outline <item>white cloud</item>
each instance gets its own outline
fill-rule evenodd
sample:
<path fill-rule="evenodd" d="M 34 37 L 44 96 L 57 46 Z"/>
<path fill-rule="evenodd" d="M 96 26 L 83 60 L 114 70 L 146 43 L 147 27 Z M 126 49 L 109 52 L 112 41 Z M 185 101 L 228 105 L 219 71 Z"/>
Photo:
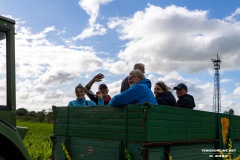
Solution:
<path fill-rule="evenodd" d="M 95 23 L 96 21 L 97 16 L 98 18 L 99 12 L 100 5 L 103 5 L 108 3 L 112 1 L 113 0 L 91 0 L 93 1 L 85 0 L 80 0 L 79 3 L 79 4 L 81 7 L 82 8 L 86 11 L 89 16 L 90 14 L 89 24 L 91 25 Z"/>
<path fill-rule="evenodd" d="M 16 38 L 16 57 L 17 75 L 24 78 L 29 77 L 36 77 L 41 75 L 43 78 L 42 79 L 46 78 L 50 79 L 56 77 L 54 78 L 59 78 L 62 76 L 66 77 L 71 75 L 72 79 L 73 78 L 81 73 L 93 71 L 101 67 L 102 65 L 102 60 L 98 57 L 97 57 L 95 52 L 92 48 L 84 46 L 80 46 L 76 47 L 72 46 L 68 47 L 60 46 L 52 44 L 46 37 L 46 34 L 50 31 L 54 31 L 53 28 L 47 28 L 42 32 L 36 35 L 31 33 L 30 29 L 22 28 L 18 31 Z M 90 65 L 92 67 L 86 67 Z"/>
<path fill-rule="evenodd" d="M 47 27 L 42 32 L 34 34 L 30 31 L 32 29 L 19 26 L 18 28 L 15 42 L 16 46 L 16 75 L 17 79 L 16 83 L 17 107 L 19 108 L 23 107 L 32 110 L 38 110 L 51 108 L 51 105 L 55 105 L 66 106 L 68 102 L 74 98 L 74 88 L 71 84 L 85 74 L 91 73 L 101 68 L 103 60 L 97 56 L 95 50 L 89 46 L 74 46 L 74 45 L 67 47 L 59 45 L 56 45 L 47 38 L 50 33 L 59 33 L 54 27 Z"/>
<path fill-rule="evenodd" d="M 77 39 L 83 40 L 83 39 L 98 35 L 104 35 L 106 33 L 106 29 L 100 24 L 92 24 L 94 25 L 87 27 L 89 28 L 84 29 L 81 34 L 74 38 L 74 40 L 79 40 Z"/>
<path fill-rule="evenodd" d="M 113 96 L 119 94 L 120 93 L 120 89 L 122 81 L 123 80 L 117 80 L 119 81 L 115 81 L 111 83 L 107 84 L 107 85 L 109 89 L 109 96 L 110 94 L 113 98 Z"/>
<path fill-rule="evenodd" d="M 104 61 L 107 63 L 104 63 L 104 68 L 111 72 L 115 74 L 124 73 L 126 74 L 124 75 L 128 75 L 129 73 L 132 69 L 134 64 L 133 65 L 127 64 L 125 63 L 127 62 L 121 61 L 116 61 L 115 63 L 115 61 L 108 59 L 110 60 Z"/>
<path fill-rule="evenodd" d="M 145 10 L 136 12 L 133 17 L 115 18 L 111 18 L 109 24 L 109 28 L 117 30 L 121 39 L 127 42 L 122 50 L 119 51 L 118 57 L 112 57 L 115 55 L 103 55 L 104 59 L 99 57 L 93 46 L 77 46 L 72 42 L 68 41 L 68 46 L 54 44 L 48 37 L 50 33 L 58 36 L 59 30 L 53 26 L 48 27 L 39 33 L 33 34 L 30 28 L 23 27 L 19 24 L 16 37 L 16 63 L 17 85 L 17 108 L 24 107 L 30 110 L 38 110 L 50 108 L 51 105 L 66 106 L 69 101 L 75 98 L 74 89 L 75 84 L 81 82 L 87 78 L 88 80 L 99 70 L 103 71 L 113 79 L 104 81 L 109 87 L 111 96 L 118 94 L 120 90 L 121 80 L 115 79 L 116 74 L 125 74 L 122 78 L 129 73 L 136 62 L 140 62 L 145 64 L 147 77 L 152 81 L 153 87 L 155 82 L 160 80 L 165 82 L 168 86 L 173 87 L 181 82 L 185 83 L 189 88 L 189 93 L 194 96 L 197 105 L 196 109 L 210 111 L 212 110 L 213 87 L 213 83 L 203 82 L 199 80 L 203 77 L 196 77 L 199 79 L 186 78 L 178 72 L 186 71 L 191 73 L 204 70 L 210 72 L 210 68 L 214 68 L 211 59 L 218 53 L 222 57 L 224 69 L 240 68 L 238 61 L 239 57 L 239 30 L 235 24 L 215 19 L 209 19 L 206 11 L 191 11 L 181 7 L 171 6 L 165 8 L 149 5 Z M 92 8 L 90 4 L 88 10 L 90 17 L 89 24 L 90 28 L 93 27 L 87 34 L 82 34 L 82 39 L 92 35 L 102 27 L 94 28 L 99 13 L 99 6 L 111 1 L 97 1 L 99 5 Z M 229 94 L 225 91 L 221 92 L 223 109 L 227 106 L 231 106 L 237 111 L 237 99 L 240 89 L 236 88 L 232 94 Z M 97 91 L 98 85 L 93 84 L 93 91 Z M 95 1 L 83 1 L 86 3 L 94 3 Z M 229 79 L 223 79 L 226 83 Z"/>
<path fill-rule="evenodd" d="M 239 86 L 235 89 L 234 89 L 233 93 L 235 96 L 239 96 L 240 98 L 240 86 Z"/>
<path fill-rule="evenodd" d="M 233 23 L 239 23 L 240 18 L 239 20 L 240 12 L 240 8 L 237 8 L 234 13 L 233 13 L 229 16 L 226 17 L 225 20 L 230 22 Z"/>
<path fill-rule="evenodd" d="M 148 66 L 149 72 L 153 72 L 161 74 L 166 74 L 172 71 L 182 70 L 187 72 L 192 73 L 212 68 L 211 58 L 216 56 L 218 52 L 223 61 L 222 64 L 225 69 L 232 69 L 239 68 L 240 64 L 238 63 L 240 48 L 238 42 L 240 39 L 240 29 L 238 25 L 217 19 L 208 19 L 208 12 L 199 10 L 189 10 L 185 8 L 172 5 L 165 8 L 157 7 L 159 6 L 150 5 L 143 11 L 138 11 L 131 17 L 126 18 L 116 17 L 111 18 L 108 24 L 110 29 L 116 29 L 120 35 L 118 38 L 129 41 L 125 44 L 125 48 L 119 52 L 118 56 L 120 60 L 130 64 L 133 64 L 140 60 L 144 61 L 145 65 Z"/>
<path fill-rule="evenodd" d="M 104 35 L 106 32 L 106 28 L 102 25 L 98 23 L 96 23 L 96 21 L 99 15 L 99 10 L 100 6 L 111 2 L 113 0 L 80 0 L 79 3 L 79 4 L 83 10 L 84 9 L 90 17 L 88 24 L 89 26 L 85 29 L 83 30 L 81 34 L 75 37 L 74 40 L 79 40 L 77 39 L 83 40 L 83 39 L 98 35 Z"/>
<path fill-rule="evenodd" d="M 223 83 L 227 83 L 233 81 L 230 79 L 221 79 L 220 82 Z"/>

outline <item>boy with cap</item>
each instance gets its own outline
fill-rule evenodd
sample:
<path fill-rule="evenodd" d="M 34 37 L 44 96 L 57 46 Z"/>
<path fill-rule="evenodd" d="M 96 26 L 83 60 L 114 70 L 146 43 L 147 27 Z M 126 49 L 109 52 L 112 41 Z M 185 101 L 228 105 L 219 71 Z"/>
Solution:
<path fill-rule="evenodd" d="M 85 87 L 86 91 L 87 91 L 86 93 L 89 98 L 97 104 L 98 104 L 99 97 L 97 95 L 101 94 L 103 98 L 104 102 L 104 105 L 108 105 L 108 103 L 111 99 L 111 98 L 108 94 L 109 91 L 107 85 L 105 84 L 100 84 L 98 89 L 99 89 L 97 93 L 95 94 L 90 90 L 94 82 L 98 82 L 102 81 L 102 80 L 104 77 L 104 75 L 100 73 L 93 77 L 93 78 Z"/>
<path fill-rule="evenodd" d="M 191 95 L 187 94 L 188 90 L 187 86 L 183 83 L 180 83 L 175 87 L 172 89 L 176 90 L 176 94 L 179 99 L 178 100 L 176 104 L 176 107 L 178 107 L 192 109 L 195 107 L 194 97 Z"/>

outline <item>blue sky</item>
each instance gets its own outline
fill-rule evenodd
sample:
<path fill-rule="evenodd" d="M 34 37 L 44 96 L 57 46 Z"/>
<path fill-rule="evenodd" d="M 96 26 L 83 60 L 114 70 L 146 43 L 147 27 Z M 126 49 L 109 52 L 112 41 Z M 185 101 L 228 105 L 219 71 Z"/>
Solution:
<path fill-rule="evenodd" d="M 131 70 L 134 64 L 138 62 L 144 63 L 146 67 L 146 77 L 152 81 L 153 86 L 159 80 L 163 80 L 168 86 L 173 87 L 181 82 L 189 86 L 189 93 L 194 96 L 198 110 L 211 111 L 213 102 L 213 88 L 214 72 L 211 58 L 215 58 L 218 53 L 222 59 L 220 74 L 221 84 L 221 106 L 223 111 L 233 108 L 237 114 L 240 114 L 240 80 L 239 76 L 240 70 L 240 44 L 240 2 L 236 0 L 214 0 L 208 1 L 198 0 L 194 1 L 186 0 L 100 0 L 44 1 L 37 1 L 27 0 L 23 1 L 11 0 L 0 0 L 0 15 L 9 17 L 16 20 L 16 60 L 17 108 L 25 107 L 29 110 L 36 110 L 49 109 L 53 105 L 66 106 L 70 100 L 75 99 L 74 88 L 79 83 L 85 84 L 96 74 L 101 72 L 106 75 L 104 81 L 109 87 L 111 97 L 119 93 L 121 82 Z M 95 83 L 92 90 L 96 91 L 99 83 Z"/>

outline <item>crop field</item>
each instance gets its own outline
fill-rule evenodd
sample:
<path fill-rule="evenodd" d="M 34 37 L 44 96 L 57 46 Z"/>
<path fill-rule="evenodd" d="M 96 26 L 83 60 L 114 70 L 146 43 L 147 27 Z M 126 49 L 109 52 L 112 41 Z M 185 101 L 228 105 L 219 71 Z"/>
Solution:
<path fill-rule="evenodd" d="M 53 132 L 53 124 L 47 123 L 33 122 L 17 121 L 17 126 L 21 126 L 28 127 L 28 132 L 23 141 L 27 149 L 29 154 L 33 160 L 46 160 L 51 159 L 51 143 L 50 136 Z"/>

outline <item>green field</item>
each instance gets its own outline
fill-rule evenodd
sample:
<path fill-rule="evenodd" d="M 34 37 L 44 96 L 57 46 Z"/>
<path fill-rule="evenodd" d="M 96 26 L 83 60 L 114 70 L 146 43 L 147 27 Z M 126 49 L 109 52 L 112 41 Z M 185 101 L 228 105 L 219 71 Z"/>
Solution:
<path fill-rule="evenodd" d="M 19 121 L 18 119 L 17 124 L 17 126 L 21 126 L 28 127 L 28 132 L 23 141 L 27 149 L 30 156 L 31 156 L 33 160 L 46 160 L 51 159 L 51 143 L 50 136 L 53 132 L 53 124 L 47 123 L 31 122 Z"/>

